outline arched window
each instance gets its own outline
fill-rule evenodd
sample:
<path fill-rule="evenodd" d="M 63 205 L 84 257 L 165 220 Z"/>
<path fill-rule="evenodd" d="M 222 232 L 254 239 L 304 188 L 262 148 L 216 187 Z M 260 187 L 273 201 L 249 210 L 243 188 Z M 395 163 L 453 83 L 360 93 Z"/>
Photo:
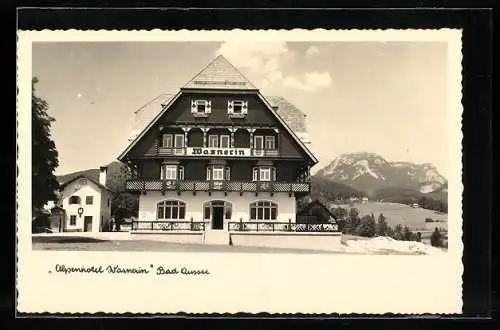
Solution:
<path fill-rule="evenodd" d="M 81 198 L 78 196 L 71 196 L 69 199 L 69 203 L 70 205 L 73 204 L 81 204 Z"/>
<path fill-rule="evenodd" d="M 268 201 L 258 201 L 250 204 L 250 220 L 277 220 L 277 209 L 278 207 L 276 203 Z"/>
<path fill-rule="evenodd" d="M 181 220 L 185 219 L 185 214 L 186 206 L 184 202 L 176 200 L 168 200 L 157 203 L 157 220 Z"/>

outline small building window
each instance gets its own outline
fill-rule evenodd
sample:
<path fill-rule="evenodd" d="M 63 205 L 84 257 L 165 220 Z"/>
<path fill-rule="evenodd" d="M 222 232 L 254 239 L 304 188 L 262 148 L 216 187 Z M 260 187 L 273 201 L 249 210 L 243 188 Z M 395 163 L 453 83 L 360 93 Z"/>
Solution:
<path fill-rule="evenodd" d="M 69 203 L 70 205 L 75 204 L 81 204 L 81 200 L 79 196 L 71 196 L 69 199 Z"/>
<path fill-rule="evenodd" d="M 161 202 L 157 204 L 157 220 L 183 220 L 185 217 L 186 206 L 184 202 L 176 200 L 167 200 Z"/>
<path fill-rule="evenodd" d="M 220 148 L 229 148 L 230 146 L 230 136 L 228 135 L 221 135 L 220 138 Z"/>
<path fill-rule="evenodd" d="M 208 140 L 209 144 L 208 147 L 211 148 L 217 148 L 218 146 L 218 136 L 216 135 L 209 135 Z"/>
<path fill-rule="evenodd" d="M 250 204 L 250 220 L 277 220 L 277 204 L 273 202 L 267 201 L 259 201 Z"/>
<path fill-rule="evenodd" d="M 93 196 L 86 196 L 86 205 L 92 205 L 93 203 Z"/>
<path fill-rule="evenodd" d="M 76 215 L 70 215 L 70 224 L 71 226 L 75 226 L 76 224 Z"/>
<path fill-rule="evenodd" d="M 275 141 L 275 137 L 273 136 L 266 136 L 265 139 L 265 149 L 275 149 L 276 147 Z"/>

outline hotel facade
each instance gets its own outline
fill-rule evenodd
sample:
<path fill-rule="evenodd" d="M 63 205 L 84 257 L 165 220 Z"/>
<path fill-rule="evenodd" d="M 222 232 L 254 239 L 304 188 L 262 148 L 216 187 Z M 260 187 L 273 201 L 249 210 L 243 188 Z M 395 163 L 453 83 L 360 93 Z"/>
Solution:
<path fill-rule="evenodd" d="M 222 56 L 218 56 L 174 95 L 166 95 L 158 100 L 143 128 L 138 130 L 118 159 L 127 164 L 132 171 L 134 177 L 127 181 L 127 190 L 139 194 L 139 218 L 133 224 L 131 233 L 168 234 L 176 241 L 211 242 L 225 244 L 235 241 L 231 233 L 257 233 L 336 232 L 336 225 L 328 224 L 301 223 L 296 216 L 296 199 L 306 195 L 310 192 L 310 169 L 318 162 L 309 149 L 304 114 L 283 97 L 266 97 L 231 64 Z"/>

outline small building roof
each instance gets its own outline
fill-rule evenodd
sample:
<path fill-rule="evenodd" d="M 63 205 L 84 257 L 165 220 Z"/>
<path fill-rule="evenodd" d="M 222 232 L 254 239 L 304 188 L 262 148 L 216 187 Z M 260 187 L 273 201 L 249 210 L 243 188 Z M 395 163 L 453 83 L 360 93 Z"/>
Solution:
<path fill-rule="evenodd" d="M 111 189 L 86 175 L 82 174 L 80 174 L 67 181 L 66 181 L 60 185 L 60 189 L 63 189 L 71 183 L 77 180 L 78 179 L 84 178 L 98 186 L 99 188 L 113 192 Z"/>

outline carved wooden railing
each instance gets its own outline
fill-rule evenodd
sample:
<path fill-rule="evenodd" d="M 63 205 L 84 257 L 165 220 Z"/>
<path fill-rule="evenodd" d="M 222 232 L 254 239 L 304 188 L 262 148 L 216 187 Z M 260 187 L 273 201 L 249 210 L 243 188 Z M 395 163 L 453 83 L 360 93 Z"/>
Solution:
<path fill-rule="evenodd" d="M 174 221 L 168 221 L 159 220 L 155 221 L 132 221 L 131 231 L 205 231 L 209 226 L 209 221 L 186 221 L 182 220 Z"/>
<path fill-rule="evenodd" d="M 315 224 L 302 223 L 284 222 L 262 221 L 242 221 L 238 222 L 229 222 L 228 225 L 229 231 L 261 232 L 338 232 L 338 225 L 333 223 Z"/>
<path fill-rule="evenodd" d="M 306 193 L 310 191 L 310 182 L 280 182 L 246 181 L 201 181 L 179 180 L 149 180 L 133 179 L 126 182 L 126 189 L 129 191 L 200 191 L 220 191 L 243 192 L 287 192 L 291 193 L 298 192 Z"/>

